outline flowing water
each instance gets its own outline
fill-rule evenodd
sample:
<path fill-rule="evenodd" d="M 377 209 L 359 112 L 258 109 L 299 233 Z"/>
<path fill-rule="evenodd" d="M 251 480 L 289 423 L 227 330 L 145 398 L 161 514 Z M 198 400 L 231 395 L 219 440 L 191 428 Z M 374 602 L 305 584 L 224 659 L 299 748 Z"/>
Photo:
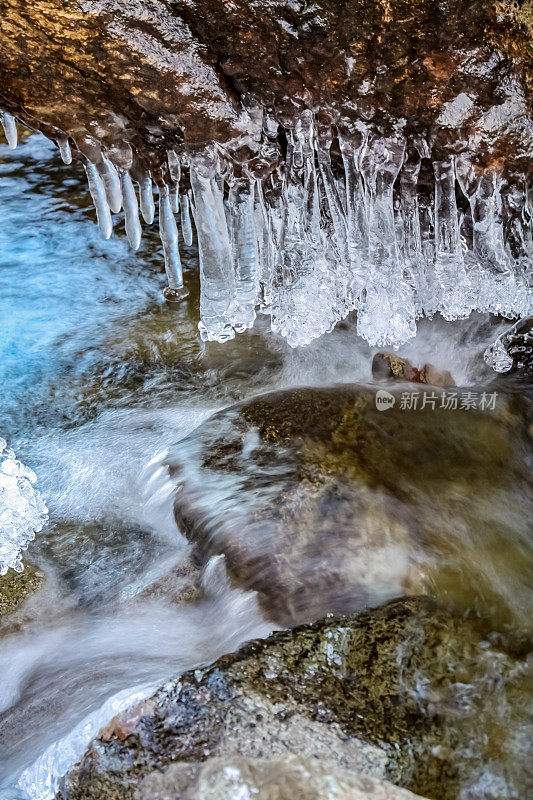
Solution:
<path fill-rule="evenodd" d="M 37 486 L 48 504 L 50 521 L 30 546 L 27 556 L 45 575 L 44 587 L 16 614 L 0 623 L 0 797 L 53 796 L 53 777 L 65 770 L 104 721 L 134 696 L 181 670 L 207 662 L 274 627 L 260 612 L 254 595 L 229 586 L 222 559 L 213 559 L 200 577 L 171 513 L 171 487 L 161 466 L 165 451 L 216 410 L 249 395 L 283 386 L 368 381 L 373 350 L 357 334 L 352 320 L 298 352 L 268 332 L 261 317 L 254 329 L 227 343 L 203 342 L 198 334 L 199 291 L 196 247 L 181 244 L 185 281 L 192 293 L 180 307 L 165 305 L 161 292 L 166 283 L 157 222 L 149 226 L 137 254 L 130 249 L 123 224 L 115 225 L 115 235 L 107 241 L 99 235 L 81 164 L 63 165 L 55 147 L 41 136 L 29 135 L 14 152 L 0 144 L 0 433 L 38 477 Z M 488 317 L 476 316 L 459 323 L 423 320 L 417 335 L 401 353 L 417 363 L 429 361 L 452 372 L 458 384 L 469 385 L 492 379 L 481 353 L 506 325 Z M 193 600 L 182 601 L 191 584 Z"/>

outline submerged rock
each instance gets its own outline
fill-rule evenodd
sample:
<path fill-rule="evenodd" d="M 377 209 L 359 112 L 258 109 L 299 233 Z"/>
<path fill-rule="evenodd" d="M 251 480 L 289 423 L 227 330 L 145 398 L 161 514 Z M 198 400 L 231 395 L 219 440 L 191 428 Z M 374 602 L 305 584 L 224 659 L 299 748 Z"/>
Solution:
<path fill-rule="evenodd" d="M 372 612 L 341 619 L 331 618 L 246 645 L 236 654 L 223 657 L 212 666 L 191 671 L 159 690 L 143 708 L 137 707 L 107 728 L 90 746 L 80 762 L 63 781 L 57 796 L 63 800 L 96 800 L 188 797 L 194 786 L 222 788 L 237 768 L 243 780 L 279 781 L 282 760 L 287 780 L 296 780 L 302 769 L 294 759 L 303 759 L 318 783 L 328 779 L 342 783 L 348 769 L 356 786 L 365 780 L 353 772 L 388 780 L 436 800 L 524 798 L 533 784 L 526 747 L 531 725 L 524 704 L 527 679 L 525 652 L 511 653 L 483 637 L 471 621 L 456 619 L 423 598 L 395 601 Z M 371 781 L 368 798 L 378 787 Z M 399 797 L 392 788 L 388 797 Z"/>
<path fill-rule="evenodd" d="M 531 405 L 525 396 L 411 386 L 385 392 L 386 410 L 380 410 L 383 391 L 355 385 L 293 389 L 260 396 L 217 413 L 169 451 L 168 462 L 172 479 L 176 481 L 175 513 L 178 525 L 204 558 L 224 553 L 230 576 L 242 586 L 256 591 L 267 614 L 283 626 L 315 619 L 330 611 L 345 613 L 406 593 L 429 592 L 463 609 L 486 616 L 495 627 L 528 628 L 530 595 L 528 572 L 533 566 L 529 529 L 531 508 L 528 424 L 523 410 Z"/>
<path fill-rule="evenodd" d="M 42 585 L 44 578 L 43 574 L 33 565 L 26 560 L 24 570 L 20 572 L 10 568 L 5 575 L 0 576 L 0 621 L 14 611 L 32 594 Z"/>

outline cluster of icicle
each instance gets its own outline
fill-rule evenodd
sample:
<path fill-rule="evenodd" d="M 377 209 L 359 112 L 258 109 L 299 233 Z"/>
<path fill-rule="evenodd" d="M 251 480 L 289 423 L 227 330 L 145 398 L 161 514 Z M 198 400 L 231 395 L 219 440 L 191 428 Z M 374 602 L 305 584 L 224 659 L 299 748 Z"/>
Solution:
<path fill-rule="evenodd" d="M 19 572 L 23 570 L 22 557 L 21 552 L 42 528 L 48 519 L 47 508 L 40 494 L 34 487 L 36 476 L 34 472 L 16 459 L 14 451 L 7 447 L 6 441 L 0 437 L 0 576 L 5 574 L 10 567 Z"/>
<path fill-rule="evenodd" d="M 345 133 L 336 132 L 337 165 L 332 158 L 333 129 L 316 124 L 312 112 L 304 112 L 291 128 L 285 126 L 286 154 L 279 167 L 259 179 L 241 164 L 238 177 L 220 148 L 196 157 L 168 151 L 169 185 L 159 185 L 159 226 L 169 286 L 179 292 L 183 284 L 176 217 L 180 218 L 182 240 L 189 247 L 193 237 L 189 210 L 194 216 L 200 259 L 201 296 L 199 329 L 203 340 L 227 341 L 253 325 L 257 312 L 270 314 L 272 329 L 286 338 L 290 346 L 301 346 L 330 330 L 353 309 L 357 311 L 357 331 L 372 345 L 397 347 L 415 335 L 417 318 L 440 312 L 447 321 L 465 317 L 475 310 L 515 317 L 532 313 L 532 193 L 526 182 L 510 184 L 496 171 L 477 172 L 471 155 L 442 157 L 433 161 L 434 187 L 432 193 L 420 193 L 418 179 L 422 159 L 432 155 L 422 139 L 407 142 L 402 134 L 380 137 L 362 124 Z M 108 238 L 112 231 L 112 214 L 124 207 L 126 232 L 133 249 L 140 247 L 141 231 L 136 190 L 128 171 L 117 169 L 106 155 L 99 154 L 98 161 L 84 163 L 101 231 Z M 278 123 L 265 115 L 258 156 L 279 153 Z M 147 224 L 153 223 L 155 210 L 151 177 L 147 174 L 139 183 L 140 210 Z M 456 181 L 471 209 L 461 213 L 456 202 Z M 181 169 L 188 170 L 191 189 L 180 194 Z M 69 164 L 71 155 L 67 140 L 59 147 L 64 161 Z M 14 122 L 3 115 L 7 138 L 13 137 Z"/>

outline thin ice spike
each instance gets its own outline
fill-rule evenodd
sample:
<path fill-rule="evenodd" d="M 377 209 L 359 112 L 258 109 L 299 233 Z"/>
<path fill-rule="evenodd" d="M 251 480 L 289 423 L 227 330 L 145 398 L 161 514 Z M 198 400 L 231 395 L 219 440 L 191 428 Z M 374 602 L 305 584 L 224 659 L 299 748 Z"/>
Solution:
<path fill-rule="evenodd" d="M 7 142 L 10 149 L 16 149 L 18 137 L 15 118 L 7 111 L 0 112 L 0 118 Z"/>
<path fill-rule="evenodd" d="M 92 162 L 86 162 L 84 165 L 88 180 L 89 188 L 96 211 L 97 219 L 99 227 L 105 239 L 109 239 L 112 233 L 112 229 L 113 225 L 110 210 L 107 201 L 105 190 L 102 180 L 95 166 Z"/>
<path fill-rule="evenodd" d="M 169 285 L 171 289 L 180 289 L 183 285 L 183 279 L 182 268 L 178 246 L 178 231 L 174 215 L 170 204 L 169 189 L 168 185 L 162 185 L 159 190 L 159 220 L 160 236 L 164 252 L 165 268 Z"/>

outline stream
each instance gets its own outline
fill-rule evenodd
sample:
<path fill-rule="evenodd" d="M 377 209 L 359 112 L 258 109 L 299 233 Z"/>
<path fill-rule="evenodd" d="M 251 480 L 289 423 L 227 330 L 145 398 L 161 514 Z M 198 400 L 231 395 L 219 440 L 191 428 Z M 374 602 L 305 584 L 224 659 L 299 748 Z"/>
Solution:
<path fill-rule="evenodd" d="M 25 135 L 15 152 L 0 144 L 0 433 L 38 477 L 37 487 L 47 502 L 51 519 L 30 546 L 27 557 L 45 576 L 43 588 L 18 612 L 0 623 L 0 797 L 12 800 L 53 798 L 55 778 L 70 766 L 102 724 L 120 708 L 180 671 L 210 662 L 252 638 L 266 635 L 277 626 L 261 611 L 254 594 L 231 586 L 221 557 L 214 558 L 200 571 L 172 515 L 172 486 L 162 465 L 167 450 L 220 408 L 261 392 L 292 386 L 371 381 L 372 348 L 357 336 L 352 318 L 300 351 L 268 332 L 267 319 L 259 319 L 253 329 L 224 344 L 201 341 L 198 331 L 197 249 L 180 245 L 189 299 L 175 307 L 165 304 L 161 293 L 166 283 L 156 223 L 147 227 L 139 252 L 130 250 L 122 223 L 108 242 L 99 235 L 81 164 L 63 165 L 56 147 L 41 135 Z M 458 323 L 422 320 L 415 337 L 400 353 L 419 365 L 427 361 L 451 372 L 459 386 L 487 384 L 494 377 L 482 358 L 483 351 L 507 325 L 503 321 L 476 314 Z M 520 532 L 499 578 L 512 587 L 532 551 Z"/>

